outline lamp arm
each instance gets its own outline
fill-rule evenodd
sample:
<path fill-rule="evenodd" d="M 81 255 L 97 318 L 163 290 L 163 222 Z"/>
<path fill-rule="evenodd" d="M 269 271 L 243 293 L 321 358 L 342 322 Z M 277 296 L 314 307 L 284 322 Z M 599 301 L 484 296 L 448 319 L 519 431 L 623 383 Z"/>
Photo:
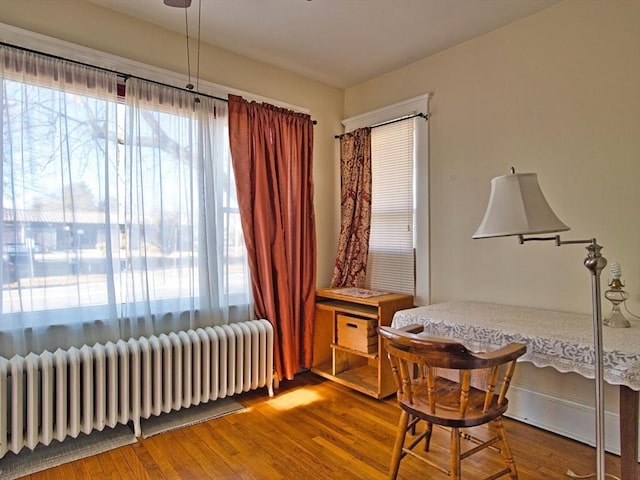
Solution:
<path fill-rule="evenodd" d="M 528 241 L 555 241 L 556 246 L 566 245 L 571 244 L 590 244 L 597 245 L 596 239 L 594 238 L 582 240 L 562 240 L 559 235 L 544 237 L 526 237 L 522 234 L 518 234 L 519 244 L 523 244 Z"/>
<path fill-rule="evenodd" d="M 559 235 L 546 237 L 524 237 L 523 233 L 518 235 L 519 243 L 523 244 L 528 241 L 549 241 L 553 240 L 555 241 L 557 246 L 559 246 L 560 239 Z"/>

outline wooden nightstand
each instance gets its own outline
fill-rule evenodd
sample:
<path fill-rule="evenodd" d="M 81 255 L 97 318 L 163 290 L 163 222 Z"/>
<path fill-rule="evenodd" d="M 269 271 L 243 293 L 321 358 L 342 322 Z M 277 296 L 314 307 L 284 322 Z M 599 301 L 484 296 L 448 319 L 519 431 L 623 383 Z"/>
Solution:
<path fill-rule="evenodd" d="M 341 289 L 317 289 L 314 333 L 313 358 L 311 371 L 321 376 L 378 399 L 384 398 L 394 393 L 396 388 L 386 354 L 376 332 L 375 339 L 371 337 L 371 329 L 380 326 L 390 326 L 395 312 L 399 310 L 413 307 L 413 296 L 402 294 L 388 294 L 363 298 L 341 294 Z"/>

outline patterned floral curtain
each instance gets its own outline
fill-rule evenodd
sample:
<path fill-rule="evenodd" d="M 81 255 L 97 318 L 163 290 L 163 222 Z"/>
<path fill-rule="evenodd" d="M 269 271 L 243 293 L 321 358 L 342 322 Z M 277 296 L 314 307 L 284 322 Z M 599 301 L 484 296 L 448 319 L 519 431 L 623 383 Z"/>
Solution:
<path fill-rule="evenodd" d="M 340 140 L 341 162 L 341 228 L 338 247 L 338 251 L 330 287 L 364 287 L 366 274 L 371 215 L 371 127 L 365 127 L 343 135 Z"/>

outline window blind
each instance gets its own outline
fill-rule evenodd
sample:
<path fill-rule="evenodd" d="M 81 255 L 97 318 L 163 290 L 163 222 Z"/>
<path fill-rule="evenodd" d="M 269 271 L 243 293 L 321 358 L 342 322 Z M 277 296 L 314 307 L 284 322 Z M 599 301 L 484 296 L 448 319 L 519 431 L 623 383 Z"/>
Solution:
<path fill-rule="evenodd" d="M 371 289 L 415 295 L 414 216 L 414 135 L 415 119 L 408 119 L 402 121 L 378 127 L 372 130 L 371 150 L 372 154 L 372 211 L 366 286 Z"/>

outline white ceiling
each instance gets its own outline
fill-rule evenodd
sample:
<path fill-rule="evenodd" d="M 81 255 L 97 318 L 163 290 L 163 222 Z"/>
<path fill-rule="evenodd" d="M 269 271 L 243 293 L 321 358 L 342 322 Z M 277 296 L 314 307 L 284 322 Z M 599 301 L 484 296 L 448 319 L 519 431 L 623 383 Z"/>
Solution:
<path fill-rule="evenodd" d="M 486 33 L 551 6 L 561 0 L 192 0 L 192 6 L 186 9 L 190 38 L 197 39 L 199 16 L 201 20 L 200 37 L 203 42 L 298 73 L 329 85 L 345 88 L 372 78 Z M 163 0 L 89 0 L 96 4 L 164 27 L 185 34 L 185 9 L 164 6 Z"/>

